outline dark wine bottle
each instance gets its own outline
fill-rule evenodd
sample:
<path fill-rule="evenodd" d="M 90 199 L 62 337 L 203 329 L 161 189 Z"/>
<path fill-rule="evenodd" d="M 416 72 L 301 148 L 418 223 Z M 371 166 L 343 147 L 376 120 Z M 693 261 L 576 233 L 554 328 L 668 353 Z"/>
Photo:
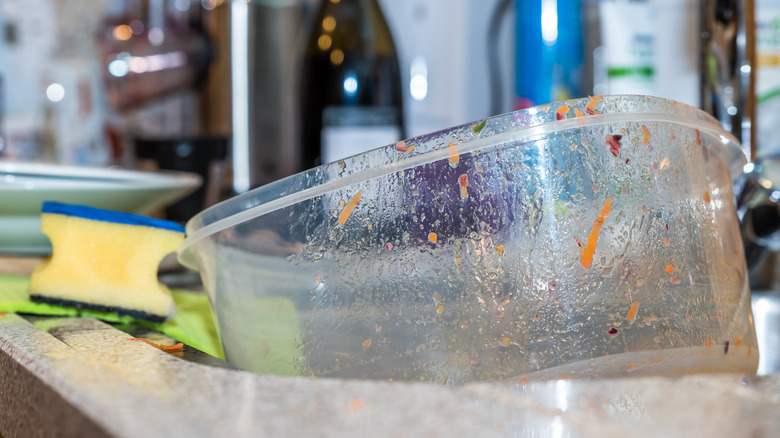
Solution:
<path fill-rule="evenodd" d="M 314 15 L 302 62 L 300 95 L 301 147 L 300 171 L 401 140 L 404 136 L 402 101 L 402 86 L 398 59 L 390 31 L 377 0 L 323 0 Z"/>

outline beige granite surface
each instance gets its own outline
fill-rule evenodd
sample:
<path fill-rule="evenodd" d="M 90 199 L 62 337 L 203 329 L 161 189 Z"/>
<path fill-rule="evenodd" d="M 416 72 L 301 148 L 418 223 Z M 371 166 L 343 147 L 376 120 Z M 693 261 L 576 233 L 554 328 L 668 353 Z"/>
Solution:
<path fill-rule="evenodd" d="M 676 378 L 649 377 L 625 379 L 534 381 L 524 384 L 482 383 L 453 388 L 427 383 L 360 381 L 269 376 L 191 362 L 141 342 L 130 341 L 131 335 L 89 318 L 48 318 L 33 323 L 15 314 L 0 315 L 0 434 L 6 438 L 43 436 L 180 437 L 325 436 L 352 437 L 375 436 L 481 436 L 588 437 L 775 437 L 780 436 L 780 376 L 699 375 Z"/>

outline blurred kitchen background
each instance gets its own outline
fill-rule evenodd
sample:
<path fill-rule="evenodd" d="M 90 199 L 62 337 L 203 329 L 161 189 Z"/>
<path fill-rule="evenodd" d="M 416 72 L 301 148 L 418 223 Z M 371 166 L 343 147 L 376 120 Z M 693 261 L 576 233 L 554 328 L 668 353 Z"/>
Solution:
<path fill-rule="evenodd" d="M 210 204 L 302 170 L 298 110 L 301 60 L 317 0 L 0 0 L 0 159 L 143 169 L 165 168 L 197 172 L 206 177 L 207 187 L 176 219 L 183 220 Z M 658 95 L 707 109 L 741 140 L 750 159 L 780 150 L 780 138 L 773 129 L 780 121 L 780 1 L 764 0 L 378 0 L 396 45 L 403 93 L 404 137 L 410 137 L 524 107 L 585 95 L 628 93 Z"/>

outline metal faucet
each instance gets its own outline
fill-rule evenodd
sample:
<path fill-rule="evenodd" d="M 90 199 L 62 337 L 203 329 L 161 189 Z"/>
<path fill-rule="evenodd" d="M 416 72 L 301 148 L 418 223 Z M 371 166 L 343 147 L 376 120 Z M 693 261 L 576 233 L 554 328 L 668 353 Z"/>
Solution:
<path fill-rule="evenodd" d="M 725 129 L 729 131 L 742 143 L 744 152 L 749 161 L 754 158 L 754 127 L 752 121 L 755 113 L 754 92 L 755 25 L 754 14 L 754 0 L 700 0 L 701 19 L 700 23 L 701 47 L 700 53 L 701 99 L 701 107 L 721 122 Z"/>

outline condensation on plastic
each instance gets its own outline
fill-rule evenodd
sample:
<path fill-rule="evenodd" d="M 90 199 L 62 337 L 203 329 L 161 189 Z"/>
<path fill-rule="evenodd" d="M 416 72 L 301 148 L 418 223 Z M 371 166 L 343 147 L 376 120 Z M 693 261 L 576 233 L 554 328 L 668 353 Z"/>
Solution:
<path fill-rule="evenodd" d="M 191 220 L 178 258 L 187 266 L 199 270 L 212 305 L 228 360 L 241 367 L 263 373 L 444 382 L 448 384 L 527 377 L 675 374 L 714 371 L 754 372 L 758 361 L 745 268 L 730 179 L 740 173 L 744 160 L 736 140 L 705 112 L 672 101 L 642 96 L 606 96 L 556 103 L 486 119 L 480 131 L 480 121 L 387 146 L 278 181 L 212 207 Z"/>

